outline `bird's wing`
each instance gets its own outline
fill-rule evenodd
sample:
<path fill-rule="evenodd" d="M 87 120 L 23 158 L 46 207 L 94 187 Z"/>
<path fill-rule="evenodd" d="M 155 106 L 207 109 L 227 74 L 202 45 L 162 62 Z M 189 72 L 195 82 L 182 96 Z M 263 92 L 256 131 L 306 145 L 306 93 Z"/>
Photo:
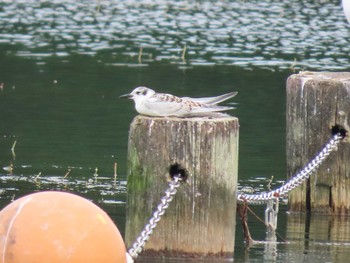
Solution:
<path fill-rule="evenodd" d="M 213 97 L 195 98 L 186 97 L 182 97 L 182 99 L 186 100 L 190 100 L 196 102 L 198 102 L 204 104 L 210 105 L 214 105 L 229 99 L 232 98 L 238 94 L 238 92 L 231 92 L 229 93 Z"/>
<path fill-rule="evenodd" d="M 144 109 L 147 111 L 146 115 L 155 116 L 183 116 L 187 113 L 188 109 L 184 106 L 183 101 L 181 98 L 168 94 L 159 93 L 155 95 L 157 96 L 151 96 L 153 97 L 149 98 L 143 102 Z"/>
<path fill-rule="evenodd" d="M 205 105 L 201 107 L 192 108 L 192 112 L 196 113 L 205 112 L 214 112 L 225 111 L 235 109 L 235 107 L 224 106 L 210 105 Z"/>

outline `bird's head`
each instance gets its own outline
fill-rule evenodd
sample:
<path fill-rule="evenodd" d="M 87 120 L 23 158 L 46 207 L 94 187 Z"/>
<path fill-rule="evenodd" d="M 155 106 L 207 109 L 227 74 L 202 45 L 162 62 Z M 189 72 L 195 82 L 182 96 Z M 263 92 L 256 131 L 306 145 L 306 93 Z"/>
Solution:
<path fill-rule="evenodd" d="M 132 99 L 135 101 L 146 98 L 153 96 L 155 93 L 155 91 L 146 87 L 136 87 L 131 93 L 120 96 L 120 98 L 127 98 Z"/>

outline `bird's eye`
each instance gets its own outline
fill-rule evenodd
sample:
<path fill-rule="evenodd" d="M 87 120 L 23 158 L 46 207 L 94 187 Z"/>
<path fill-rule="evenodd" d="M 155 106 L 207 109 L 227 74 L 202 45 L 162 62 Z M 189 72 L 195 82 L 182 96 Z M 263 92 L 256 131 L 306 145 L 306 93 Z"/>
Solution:
<path fill-rule="evenodd" d="M 142 93 L 139 91 L 137 91 L 136 94 L 139 95 Z"/>

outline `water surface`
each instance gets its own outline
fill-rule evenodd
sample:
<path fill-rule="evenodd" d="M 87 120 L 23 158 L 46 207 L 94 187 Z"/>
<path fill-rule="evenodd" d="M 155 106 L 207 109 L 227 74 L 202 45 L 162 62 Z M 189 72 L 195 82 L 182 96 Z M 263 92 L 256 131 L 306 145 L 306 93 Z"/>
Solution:
<path fill-rule="evenodd" d="M 240 118 L 239 185 L 252 187 L 256 191 L 266 191 L 268 182 L 273 175 L 273 188 L 281 185 L 285 179 L 285 81 L 288 76 L 300 70 L 335 71 L 349 71 L 350 28 L 343 14 L 339 1 L 156 1 L 54 1 L 0 1 L 0 122 L 0 207 L 28 193 L 41 190 L 63 190 L 77 193 L 93 201 L 107 211 L 123 234 L 125 217 L 126 165 L 128 126 L 136 114 L 132 102 L 118 99 L 119 95 L 129 92 L 136 86 L 145 85 L 160 91 L 185 96 L 211 96 L 235 90 L 240 93 L 233 101 L 238 108 L 230 113 Z M 243 244 L 243 237 L 238 220 L 234 262 L 345 262 L 348 257 L 349 233 L 349 218 L 306 217 L 287 214 L 287 206 L 282 206 L 279 216 L 277 245 L 258 244 L 247 249 Z M 265 226 L 251 214 L 249 220 L 254 240 L 265 240 Z M 252 207 L 259 217 L 263 217 L 263 207 Z M 114 176 L 114 164 L 117 163 L 117 177 Z"/>

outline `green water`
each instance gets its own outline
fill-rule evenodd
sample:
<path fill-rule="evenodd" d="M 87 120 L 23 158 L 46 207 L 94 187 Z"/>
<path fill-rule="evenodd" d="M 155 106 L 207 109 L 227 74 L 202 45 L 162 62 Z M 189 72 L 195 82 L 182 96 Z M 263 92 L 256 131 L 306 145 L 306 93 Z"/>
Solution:
<path fill-rule="evenodd" d="M 1 85 L 0 96 L 0 207 L 9 204 L 11 200 L 32 192 L 41 190 L 58 189 L 77 193 L 93 201 L 107 211 L 123 233 L 125 217 L 126 165 L 128 126 L 136 114 L 132 101 L 118 99 L 119 95 L 129 92 L 135 87 L 142 85 L 151 87 L 157 91 L 172 93 L 181 96 L 211 96 L 232 91 L 240 92 L 233 101 L 237 109 L 229 113 L 238 117 L 240 122 L 239 176 L 240 185 L 252 186 L 257 190 L 266 190 L 267 180 L 274 175 L 274 186 L 278 186 L 285 178 L 285 83 L 287 76 L 298 70 L 349 70 L 349 29 L 338 1 L 309 2 L 299 1 L 243 1 L 197 2 L 187 1 L 150 3 L 146 1 L 51 1 L 47 2 L 27 1 L 0 1 L 0 81 Z M 265 245 L 257 245 L 248 250 L 244 249 L 242 233 L 238 223 L 234 261 L 239 262 L 342 262 L 348 255 L 347 249 L 349 237 L 333 234 L 335 229 L 316 221 L 312 224 L 329 231 L 317 236 L 309 229 L 304 230 L 305 220 L 297 221 L 286 213 L 287 207 L 283 205 L 279 217 L 279 241 L 285 239 L 294 240 L 289 244 L 278 244 L 270 258 Z M 265 227 L 251 215 L 251 230 L 254 239 L 265 240 Z M 253 207 L 258 215 L 263 217 L 263 207 Z M 341 229 L 347 229 L 347 219 L 339 223 Z M 118 176 L 114 178 L 115 162 Z M 328 252 L 318 253 L 323 247 Z M 12 164 L 13 172 L 7 171 Z"/>

